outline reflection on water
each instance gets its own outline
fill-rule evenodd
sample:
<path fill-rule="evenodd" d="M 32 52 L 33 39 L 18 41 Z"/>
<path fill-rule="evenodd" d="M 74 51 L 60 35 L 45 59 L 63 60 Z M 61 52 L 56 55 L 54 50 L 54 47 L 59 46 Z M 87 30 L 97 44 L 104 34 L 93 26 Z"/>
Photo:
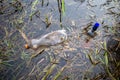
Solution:
<path fill-rule="evenodd" d="M 10 80 L 14 79 L 27 80 L 62 80 L 68 80 L 68 79 L 72 80 L 87 79 L 96 80 L 111 79 L 110 74 L 107 75 L 104 67 L 106 63 L 105 64 L 106 57 L 104 61 L 104 53 L 106 53 L 105 42 L 105 36 L 110 34 L 111 33 L 119 32 L 119 30 L 113 27 L 116 23 L 119 24 L 119 9 L 120 11 L 119 6 L 120 2 L 116 0 L 60 0 L 24 0 L 17 1 L 19 0 L 12 1 L 4 0 L 0 2 L 0 57 L 0 79 L 3 80 Z M 39 38 L 44 35 L 52 31 L 54 31 L 60 29 L 67 29 L 68 39 L 64 44 L 62 44 L 55 46 L 51 46 L 50 48 L 46 48 L 42 53 L 34 57 L 31 61 L 29 65 L 28 64 L 29 61 L 31 56 L 35 55 L 36 52 L 32 50 L 28 50 L 24 49 L 23 45 L 26 43 L 25 41 L 16 28 L 16 27 L 20 29 L 25 33 L 28 38 L 28 39 Z M 94 22 L 98 22 L 101 24 L 97 31 L 96 32 L 97 35 L 95 37 L 91 37 L 86 34 L 93 26 Z M 114 79 L 114 75 L 113 74 L 112 79 Z"/>

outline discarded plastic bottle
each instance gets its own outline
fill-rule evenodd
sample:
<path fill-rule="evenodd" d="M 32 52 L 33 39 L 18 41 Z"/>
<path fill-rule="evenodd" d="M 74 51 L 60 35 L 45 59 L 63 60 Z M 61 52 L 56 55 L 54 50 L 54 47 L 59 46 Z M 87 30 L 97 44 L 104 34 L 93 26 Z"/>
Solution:
<path fill-rule="evenodd" d="M 31 48 L 35 50 L 41 47 L 42 46 L 47 47 L 45 48 L 59 44 L 65 41 L 66 39 L 67 41 L 67 35 L 66 30 L 56 30 L 58 31 L 54 31 L 45 35 L 38 39 L 32 39 L 30 42 L 30 44 L 26 44 L 25 47 L 25 48 L 29 49 L 27 48 Z"/>
<path fill-rule="evenodd" d="M 96 22 L 92 28 L 91 31 L 88 31 L 88 35 L 91 37 L 94 37 L 95 36 L 95 32 L 98 28 L 100 24 Z"/>

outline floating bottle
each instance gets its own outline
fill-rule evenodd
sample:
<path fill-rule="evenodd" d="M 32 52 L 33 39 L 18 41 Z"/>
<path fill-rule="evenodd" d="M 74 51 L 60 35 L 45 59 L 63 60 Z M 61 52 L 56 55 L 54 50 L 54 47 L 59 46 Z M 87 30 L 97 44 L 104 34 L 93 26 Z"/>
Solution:
<path fill-rule="evenodd" d="M 96 22 L 90 31 L 89 30 L 87 34 L 91 37 L 94 37 L 96 33 L 95 32 L 98 28 L 100 25 L 100 24 Z"/>
<path fill-rule="evenodd" d="M 31 48 L 35 50 L 41 47 L 41 46 L 48 47 L 56 45 L 61 43 L 65 41 L 66 39 L 67 41 L 67 35 L 66 30 L 56 30 L 58 31 L 54 31 L 47 34 L 38 39 L 32 39 L 31 38 L 30 43 L 26 44 L 25 47 L 25 48 L 29 49 L 27 48 Z"/>

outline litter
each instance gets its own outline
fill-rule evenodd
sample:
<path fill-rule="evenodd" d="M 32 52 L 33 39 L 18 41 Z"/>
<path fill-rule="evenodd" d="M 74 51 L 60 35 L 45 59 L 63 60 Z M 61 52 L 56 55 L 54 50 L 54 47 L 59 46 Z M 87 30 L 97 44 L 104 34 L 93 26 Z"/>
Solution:
<path fill-rule="evenodd" d="M 35 50 L 36 50 L 41 47 L 43 47 L 43 46 L 47 48 L 48 47 L 56 45 L 61 43 L 67 40 L 67 37 L 66 30 L 56 30 L 58 31 L 54 31 L 47 34 L 38 39 L 32 39 L 31 38 L 30 43 L 26 44 L 25 47 L 26 49 L 31 48 Z"/>
<path fill-rule="evenodd" d="M 90 32 L 89 30 L 87 34 L 91 37 L 94 37 L 96 35 L 95 31 L 97 30 L 100 24 L 99 23 L 95 23 Z"/>

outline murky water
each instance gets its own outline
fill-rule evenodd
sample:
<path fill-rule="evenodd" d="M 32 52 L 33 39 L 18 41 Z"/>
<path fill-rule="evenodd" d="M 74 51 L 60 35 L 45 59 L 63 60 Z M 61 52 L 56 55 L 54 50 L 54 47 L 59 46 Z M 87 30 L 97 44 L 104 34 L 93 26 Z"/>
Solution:
<path fill-rule="evenodd" d="M 14 1 L 2 0 L 4 1 L 0 1 L 0 36 L 0 52 L 2 57 L 0 59 L 0 74 L 1 80 L 56 80 L 88 80 L 86 79 L 94 80 L 108 80 L 111 78 L 106 76 L 106 72 L 104 67 L 105 65 L 104 59 L 104 55 L 105 51 L 100 49 L 104 48 L 103 47 L 103 43 L 105 42 L 106 38 L 105 36 L 111 33 L 112 32 L 111 28 L 118 22 L 120 22 L 118 17 L 114 14 L 114 16 L 110 14 L 109 10 L 113 9 L 113 11 L 119 14 L 119 8 L 120 2 L 116 0 L 65 0 L 65 11 L 62 15 L 59 10 L 58 5 L 58 1 L 56 0 L 26 0 Z M 39 38 L 46 33 L 60 29 L 66 29 L 69 36 L 68 37 L 68 41 L 67 41 L 63 44 L 55 46 L 51 46 L 51 47 L 46 49 L 39 55 L 33 58 L 29 64 L 29 60 L 30 56 L 35 54 L 35 51 L 31 50 L 27 50 L 23 47 L 26 42 L 17 30 L 15 26 L 16 26 L 22 29 L 24 33 L 28 36 L 29 39 L 35 38 Z M 85 34 L 84 35 L 84 30 L 87 26 L 88 28 L 86 29 L 90 30 L 92 26 L 88 27 L 89 24 L 93 25 L 95 22 L 99 22 L 100 26 L 97 31 L 97 35 L 93 38 L 88 38 L 90 37 Z M 6 63 L 2 63 L 2 61 L 4 62 Z M 49 25 L 47 24 L 50 23 Z M 9 59 L 8 61 L 6 60 Z"/>

